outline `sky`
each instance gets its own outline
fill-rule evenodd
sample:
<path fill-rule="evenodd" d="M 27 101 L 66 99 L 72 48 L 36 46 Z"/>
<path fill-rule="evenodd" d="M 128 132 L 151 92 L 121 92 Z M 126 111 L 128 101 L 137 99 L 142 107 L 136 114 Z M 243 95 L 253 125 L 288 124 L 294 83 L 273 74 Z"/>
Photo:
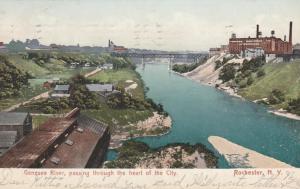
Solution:
<path fill-rule="evenodd" d="M 28 38 L 38 38 L 42 44 L 49 44 L 54 43 L 58 44 L 73 45 L 107 46 L 108 38 L 118 45 L 123 45 L 130 48 L 139 48 L 163 50 L 182 50 L 205 51 L 212 47 L 216 47 L 223 44 L 227 44 L 231 33 L 236 33 L 238 37 L 255 36 L 256 24 L 260 24 L 260 28 L 263 36 L 270 36 L 270 31 L 275 29 L 275 36 L 282 38 L 286 33 L 288 37 L 289 21 L 293 21 L 293 43 L 300 42 L 300 0 L 294 0 L 174 0 L 0 0 L 0 41 L 7 43 L 12 39 L 24 41 Z"/>

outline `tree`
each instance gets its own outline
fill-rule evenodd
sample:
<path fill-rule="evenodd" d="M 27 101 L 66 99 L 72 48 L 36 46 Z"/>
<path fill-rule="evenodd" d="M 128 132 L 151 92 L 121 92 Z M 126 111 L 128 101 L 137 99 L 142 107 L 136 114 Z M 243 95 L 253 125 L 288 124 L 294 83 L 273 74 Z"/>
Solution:
<path fill-rule="evenodd" d="M 272 104 L 277 104 L 282 103 L 285 99 L 284 93 L 278 89 L 276 89 L 272 90 L 272 91 L 268 99 L 269 99 L 269 103 Z"/>
<path fill-rule="evenodd" d="M 247 80 L 247 85 L 251 85 L 254 81 L 254 80 L 252 76 L 249 76 Z"/>
<path fill-rule="evenodd" d="M 226 82 L 234 78 L 236 73 L 236 72 L 235 68 L 233 64 L 226 64 L 221 70 L 219 77 L 223 82 Z"/>
<path fill-rule="evenodd" d="M 25 72 L 25 73 L 20 70 L 14 66 L 11 62 L 9 62 L 7 58 L 3 56 L 0 56 L 0 91 L 1 91 L 0 95 L 0 99 L 8 97 L 14 95 L 20 95 L 20 90 L 24 85 L 28 85 L 28 79 L 31 78 L 29 74 Z"/>
<path fill-rule="evenodd" d="M 300 115 L 300 96 L 299 98 L 290 100 L 288 104 L 288 106 L 287 110 L 292 113 L 299 115 Z"/>

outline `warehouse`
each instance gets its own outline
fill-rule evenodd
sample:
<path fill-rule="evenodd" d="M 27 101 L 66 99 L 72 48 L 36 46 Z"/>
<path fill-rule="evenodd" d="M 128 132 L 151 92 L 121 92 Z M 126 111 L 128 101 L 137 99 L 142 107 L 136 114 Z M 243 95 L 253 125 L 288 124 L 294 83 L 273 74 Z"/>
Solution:
<path fill-rule="evenodd" d="M 95 168 L 100 166 L 104 160 L 106 152 L 107 151 L 110 139 L 110 134 L 108 128 L 105 124 L 101 123 L 86 116 L 80 114 L 80 110 L 76 108 L 62 118 L 52 118 L 40 126 L 39 129 L 34 131 L 7 151 L 0 159 L 0 167 L 5 168 L 11 167 L 12 168 L 37 168 L 41 167 L 46 168 Z"/>

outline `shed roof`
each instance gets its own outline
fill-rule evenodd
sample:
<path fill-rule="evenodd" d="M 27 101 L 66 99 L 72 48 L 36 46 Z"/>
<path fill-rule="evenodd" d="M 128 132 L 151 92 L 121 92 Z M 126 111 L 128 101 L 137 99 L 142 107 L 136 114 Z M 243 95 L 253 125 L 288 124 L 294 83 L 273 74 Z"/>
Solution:
<path fill-rule="evenodd" d="M 57 91 L 68 91 L 70 87 L 70 85 L 56 85 L 54 90 Z"/>
<path fill-rule="evenodd" d="M 26 119 L 28 115 L 28 113 L 18 112 L 0 112 L 0 126 L 3 125 L 23 125 L 23 124 Z"/>
<path fill-rule="evenodd" d="M 76 119 L 53 118 L 49 120 L 44 124 L 39 127 L 39 129 L 34 131 L 30 134 L 26 136 L 20 141 L 12 148 L 0 157 L 0 167 L 4 168 L 5 167 L 20 167 L 27 168 L 31 166 L 37 159 L 41 154 L 45 152 L 62 133 L 72 125 L 73 125 Z"/>
<path fill-rule="evenodd" d="M 109 92 L 113 91 L 113 85 L 111 84 L 86 84 L 87 89 L 92 92 Z"/>
<path fill-rule="evenodd" d="M 72 141 L 72 145 L 65 142 L 60 145 L 50 158 L 48 158 L 43 166 L 45 168 L 85 168 L 98 142 L 103 136 L 107 128 L 104 124 L 97 121 L 86 116 L 80 115 L 77 120 L 78 128 L 82 128 L 84 130 L 81 132 L 77 131 L 76 129 L 70 134 L 66 140 Z M 52 156 L 53 157 L 59 158 L 60 162 L 56 164 L 51 161 Z"/>

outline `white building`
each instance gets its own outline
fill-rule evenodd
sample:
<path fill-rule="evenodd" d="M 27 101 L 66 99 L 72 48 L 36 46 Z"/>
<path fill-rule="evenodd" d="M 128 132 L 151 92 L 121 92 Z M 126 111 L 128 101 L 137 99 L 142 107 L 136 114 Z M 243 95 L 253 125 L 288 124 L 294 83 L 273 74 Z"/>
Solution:
<path fill-rule="evenodd" d="M 241 51 L 241 57 L 248 59 L 252 59 L 258 57 L 260 57 L 264 55 L 264 50 L 261 48 L 251 48 L 247 49 L 243 51 Z"/>

